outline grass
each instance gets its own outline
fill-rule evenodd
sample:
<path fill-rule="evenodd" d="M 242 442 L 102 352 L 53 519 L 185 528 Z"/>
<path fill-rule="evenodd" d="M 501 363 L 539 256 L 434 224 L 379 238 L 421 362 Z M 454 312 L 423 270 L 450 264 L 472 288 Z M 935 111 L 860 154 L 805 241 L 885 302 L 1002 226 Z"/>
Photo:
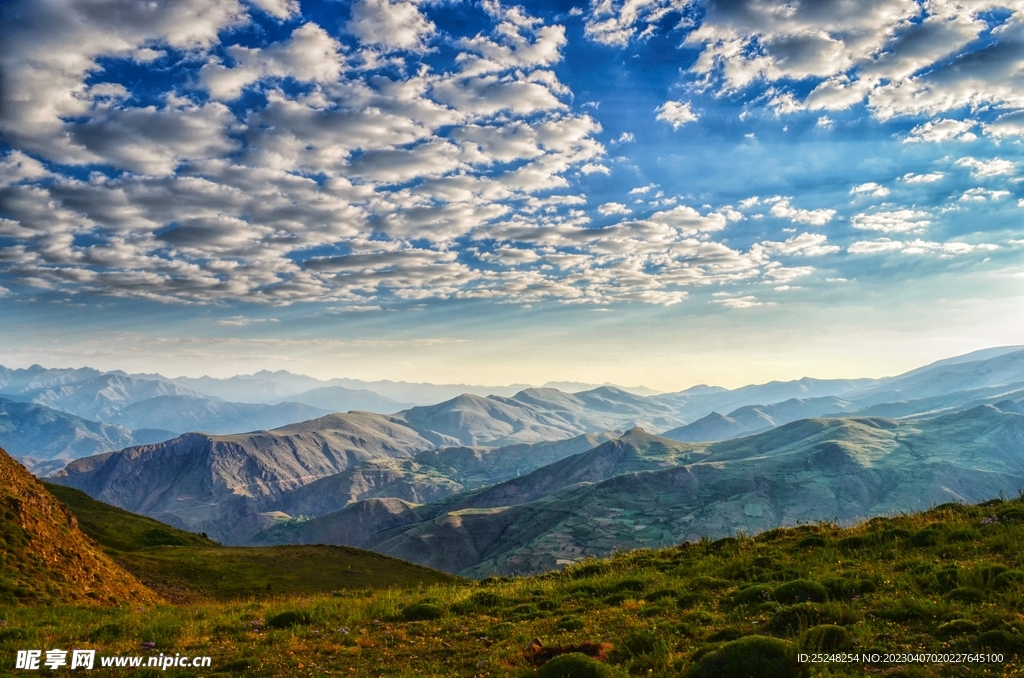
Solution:
<path fill-rule="evenodd" d="M 848 529 L 825 523 L 769 531 L 758 536 L 707 540 L 659 550 L 639 550 L 575 564 L 562 571 L 533 577 L 443 582 L 431 585 L 307 595 L 263 595 L 246 600 L 111 609 L 72 607 L 0 607 L 0 675 L 12 671 L 15 649 L 96 648 L 102 653 L 212 655 L 214 676 L 509 676 L 513 678 L 604 676 L 696 677 L 749 674 L 760 676 L 1024 676 L 1024 499 L 970 505 L 945 505 L 921 514 L 875 519 Z M 1000 664 L 796 664 L 796 652 L 996 652 L 1005 655 Z M 245 588 L 228 580 L 250 578 L 254 572 L 223 567 L 223 586 Z M 158 674 L 121 668 L 93 675 L 141 676 Z M 172 670 L 178 678 L 199 675 L 186 669 Z M 171 549 L 164 547 L 138 553 L 149 557 Z"/>
<path fill-rule="evenodd" d="M 304 596 L 341 590 L 414 586 L 455 581 L 455 577 L 430 569 L 364 550 L 337 546 L 281 546 L 261 548 L 236 548 L 224 547 L 202 535 L 197 535 L 98 501 L 76 489 L 45 483 L 45 487 L 73 512 L 81 529 L 120 565 L 167 600 L 181 604 L 278 596 Z"/>

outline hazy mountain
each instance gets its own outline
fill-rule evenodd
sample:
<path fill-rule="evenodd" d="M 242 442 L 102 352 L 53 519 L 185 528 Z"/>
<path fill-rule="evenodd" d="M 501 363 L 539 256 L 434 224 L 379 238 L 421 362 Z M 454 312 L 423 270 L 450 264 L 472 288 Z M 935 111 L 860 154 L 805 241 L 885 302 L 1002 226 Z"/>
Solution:
<path fill-rule="evenodd" d="M 173 431 L 177 434 L 195 431 L 218 434 L 273 428 L 321 417 L 334 411 L 292 402 L 276 404 L 236 403 L 213 400 L 201 396 L 173 395 L 149 398 L 126 406 L 108 416 L 111 421 L 132 428 L 155 428 Z"/>
<path fill-rule="evenodd" d="M 380 531 L 361 545 L 383 553 L 470 576 L 541 571 L 591 555 L 602 555 L 617 549 L 662 546 L 707 535 L 718 538 L 742 530 L 750 533 L 802 521 L 831 520 L 849 521 L 861 517 L 913 510 L 948 501 L 973 501 L 1024 488 L 1024 415 L 989 406 L 928 420 L 903 422 L 881 419 L 804 419 L 755 436 L 695 448 L 676 457 L 680 464 L 669 468 L 619 474 L 598 482 L 569 485 L 526 503 L 487 508 L 463 507 L 451 499 L 435 517 Z M 313 520 L 306 529 L 327 531 L 333 513 Z M 352 514 L 362 509 L 355 504 L 345 510 Z M 429 507 L 419 507 L 417 514 L 429 513 Z M 664 447 L 679 444 L 664 440 Z"/>
<path fill-rule="evenodd" d="M 840 397 L 846 400 L 853 400 L 855 394 L 870 386 L 878 385 L 882 380 L 866 379 L 824 380 L 805 378 L 786 382 L 774 381 L 766 384 L 746 386 L 732 390 L 720 390 L 714 387 L 696 387 L 681 392 L 654 396 L 650 399 L 671 407 L 688 423 L 693 422 L 714 412 L 731 412 L 741 407 L 771 404 L 789 400 L 807 400 L 830 397 Z"/>
<path fill-rule="evenodd" d="M 332 412 L 365 411 L 383 414 L 389 414 L 415 406 L 415 403 L 396 401 L 368 390 L 349 389 L 341 386 L 328 386 L 313 389 L 297 394 L 288 396 L 287 401 L 303 404 Z"/>
<path fill-rule="evenodd" d="M 132 447 L 121 451 L 75 460 L 50 480 L 82 490 L 98 499 L 194 532 L 204 532 L 221 542 L 234 542 L 260 529 L 258 514 L 283 493 L 377 458 L 407 458 L 450 441 L 442 437 L 425 438 L 396 418 L 364 413 L 333 415 L 268 431 L 224 436 L 189 434 L 158 444 Z"/>
<path fill-rule="evenodd" d="M 82 381 L 100 376 L 104 373 L 92 368 L 44 368 L 38 365 L 33 365 L 28 368 L 13 369 L 0 366 L 0 393 L 14 395 Z"/>
<path fill-rule="evenodd" d="M 97 421 L 110 421 L 119 412 L 130 405 L 152 398 L 170 396 L 184 396 L 203 398 L 201 394 L 170 382 L 135 378 L 120 374 L 106 373 L 79 381 L 48 386 L 32 390 L 23 390 L 18 393 L 18 400 L 25 400 Z"/>
<path fill-rule="evenodd" d="M 91 603 L 118 605 L 156 602 L 157 597 L 106 555 L 79 530 L 75 517 L 34 478 L 0 448 L 0 536 L 0 566 L 4 575 L 0 580 L 0 604 L 25 603 L 46 604 Z"/>
<path fill-rule="evenodd" d="M 724 415 L 714 412 L 690 424 L 662 433 L 663 437 L 675 440 L 689 442 L 703 442 L 721 440 L 758 433 L 795 420 L 845 412 L 855 407 L 850 402 L 834 396 L 806 399 L 792 399 L 769 405 L 745 406 Z"/>
<path fill-rule="evenodd" d="M 590 449 L 619 434 L 612 432 L 585 435 L 566 440 L 529 445 L 525 444 L 494 448 L 449 447 L 421 452 L 411 459 L 376 459 L 306 485 L 282 496 L 268 508 L 294 516 L 315 516 L 337 510 L 357 501 L 373 497 L 395 498 L 414 503 L 434 502 L 457 493 L 490 485 L 526 474 L 565 458 Z"/>
<path fill-rule="evenodd" d="M 509 398 L 498 396 L 484 397 L 465 395 L 436 405 L 412 408 L 399 414 L 418 430 L 431 430 L 454 438 L 464 445 L 504 445 L 562 439 L 585 433 L 628 428 L 638 425 L 661 429 L 682 423 L 670 407 L 652 399 L 634 395 L 613 387 L 602 387 L 592 391 L 570 394 L 552 389 L 526 389 Z"/>
<path fill-rule="evenodd" d="M 92 421 L 33 403 L 16 402 L 0 397 L 0 445 L 33 472 L 41 475 L 60 468 L 69 460 L 121 449 L 135 444 L 156 442 L 174 436 L 167 431 L 133 431 L 111 423 Z"/>
<path fill-rule="evenodd" d="M 542 385 L 541 388 L 549 388 L 571 393 L 594 390 L 603 386 L 616 388 L 623 391 L 637 395 L 644 396 L 657 395 L 664 392 L 642 386 L 621 386 L 606 382 L 602 384 L 598 384 L 570 381 L 549 381 Z"/>

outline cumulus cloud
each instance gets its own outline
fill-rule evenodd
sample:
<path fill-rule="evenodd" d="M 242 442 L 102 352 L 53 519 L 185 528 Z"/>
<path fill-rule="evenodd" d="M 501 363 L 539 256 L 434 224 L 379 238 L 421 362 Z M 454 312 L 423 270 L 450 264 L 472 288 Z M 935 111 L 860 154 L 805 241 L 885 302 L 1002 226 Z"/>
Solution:
<path fill-rule="evenodd" d="M 609 45 L 624 46 L 634 39 L 643 39 L 650 36 L 660 21 L 674 11 L 680 11 L 687 5 L 687 0 L 591 0 L 585 20 L 585 33 L 590 40 Z"/>
<path fill-rule="evenodd" d="M 853 187 L 850 191 L 851 194 L 856 195 L 869 195 L 873 197 L 885 197 L 889 195 L 890 191 L 888 188 L 874 182 L 868 182 Z"/>
<path fill-rule="evenodd" d="M 791 256 L 820 256 L 838 252 L 841 248 L 837 246 L 828 244 L 826 235 L 806 232 L 787 239 L 783 242 L 764 241 L 760 244 L 766 251 Z"/>
<path fill-rule="evenodd" d="M 299 13 L 299 4 L 298 0 L 248 0 L 254 5 L 268 14 L 282 20 L 287 19 Z"/>
<path fill-rule="evenodd" d="M 921 210 L 902 209 L 896 210 L 857 214 L 851 220 L 851 224 L 855 229 L 876 231 L 890 233 L 915 232 L 927 229 L 931 225 L 930 214 Z"/>
<path fill-rule="evenodd" d="M 672 101 L 667 101 L 656 109 L 656 119 L 667 122 L 676 130 L 689 123 L 697 121 L 699 116 L 691 110 L 691 106 L 689 102 Z"/>
<path fill-rule="evenodd" d="M 597 209 L 600 214 L 604 216 L 629 214 L 633 211 L 623 204 L 614 202 L 608 202 L 599 206 Z"/>
<path fill-rule="evenodd" d="M 740 297 L 733 297 L 714 299 L 712 303 L 717 303 L 729 308 L 738 309 L 743 309 L 756 307 L 766 305 L 756 297 L 752 295 L 747 295 Z"/>
<path fill-rule="evenodd" d="M 939 142 L 951 140 L 955 140 L 964 142 L 975 141 L 978 136 L 969 130 L 979 125 L 976 120 L 937 119 L 914 127 L 903 141 L 907 143 L 924 142 Z"/>
<path fill-rule="evenodd" d="M 358 37 L 363 44 L 393 50 L 421 51 L 425 48 L 427 40 L 435 33 L 437 27 L 421 13 L 417 3 L 410 0 L 357 0 L 352 4 L 350 21 L 345 25 L 348 31 Z"/>
<path fill-rule="evenodd" d="M 851 254 L 874 254 L 897 253 L 908 255 L 948 257 L 970 254 L 978 251 L 987 252 L 1000 249 L 996 244 L 986 244 L 972 245 L 967 243 L 957 242 L 949 242 L 941 243 L 917 239 L 910 241 L 897 241 L 886 238 L 882 238 L 872 241 L 858 241 L 847 248 Z"/>
<path fill-rule="evenodd" d="M 815 226 L 822 226 L 830 221 L 837 214 L 835 209 L 824 209 L 810 210 L 798 208 L 791 205 L 791 198 L 776 196 L 765 201 L 773 204 L 769 212 L 774 216 L 789 220 L 795 223 L 803 223 Z"/>
<path fill-rule="evenodd" d="M 934 172 L 930 173 L 921 174 L 913 173 L 907 173 L 902 177 L 903 181 L 909 184 L 920 184 L 933 183 L 942 180 L 946 175 L 942 172 Z"/>
<path fill-rule="evenodd" d="M 954 164 L 958 166 L 969 168 L 973 177 L 978 178 L 986 178 L 990 177 L 1015 174 L 1016 166 L 1013 162 L 1004 159 L 994 158 L 987 160 L 983 160 L 968 156 L 957 160 Z"/>
<path fill-rule="evenodd" d="M 235 45 L 227 49 L 234 65 L 230 67 L 224 66 L 218 58 L 214 58 L 200 69 L 199 76 L 200 82 L 210 93 L 212 97 L 223 100 L 231 100 L 240 96 L 243 88 L 257 81 L 269 78 L 291 78 L 304 82 L 326 83 L 338 79 L 343 67 L 343 58 L 340 53 L 340 44 L 321 27 L 313 23 L 307 23 L 293 31 L 289 39 L 280 43 L 274 43 L 265 48 L 249 48 Z"/>
<path fill-rule="evenodd" d="M 992 190 L 979 187 L 966 190 L 959 199 L 961 201 L 985 202 L 991 200 L 995 201 L 1011 195 L 1009 191 L 1003 190 Z"/>

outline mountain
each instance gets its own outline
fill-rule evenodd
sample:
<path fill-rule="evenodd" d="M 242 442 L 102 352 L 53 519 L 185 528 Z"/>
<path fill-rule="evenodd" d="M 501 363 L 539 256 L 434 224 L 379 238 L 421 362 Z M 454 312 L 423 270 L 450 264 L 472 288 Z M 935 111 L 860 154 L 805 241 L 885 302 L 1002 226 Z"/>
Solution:
<path fill-rule="evenodd" d="M 483 445 L 500 446 L 568 438 L 582 434 L 645 425 L 652 428 L 665 428 L 682 423 L 670 407 L 651 399 L 629 393 L 613 387 L 602 387 L 589 391 L 571 394 L 551 389 L 526 389 L 509 398 L 500 396 L 481 397 L 467 394 L 436 405 L 412 408 L 398 414 L 419 430 L 434 431 L 458 440 L 463 445 Z"/>
<path fill-rule="evenodd" d="M 48 386 L 31 390 L 19 390 L 16 400 L 32 402 L 82 417 L 98 421 L 108 421 L 127 406 L 144 400 L 162 396 L 187 396 L 202 398 L 201 394 L 165 381 L 137 379 L 121 374 L 106 373 L 80 381 Z"/>
<path fill-rule="evenodd" d="M 153 431 L 132 431 L 115 424 L 96 422 L 32 403 L 16 402 L 0 397 L 0 445 L 25 466 L 39 475 L 62 468 L 69 460 L 124 448 L 135 444 L 156 442 L 173 436 L 171 432 Z"/>
<path fill-rule="evenodd" d="M 0 604 L 79 603 L 94 603 L 118 605 L 156 602 L 157 596 L 97 548 L 96 544 L 82 533 L 73 514 L 49 493 L 28 471 L 0 448 Z"/>
<path fill-rule="evenodd" d="M 415 406 L 415 403 L 396 401 L 368 390 L 356 389 L 350 389 L 339 386 L 327 386 L 306 391 L 286 397 L 288 402 L 299 403 L 331 412 L 365 411 L 383 414 L 392 413 Z"/>
<path fill-rule="evenodd" d="M 313 482 L 281 496 L 268 510 L 281 512 L 293 516 L 316 516 L 338 510 L 357 501 L 372 498 L 391 498 L 414 503 L 433 502 L 464 491 L 491 485 L 532 472 L 537 469 L 592 448 L 618 435 L 614 433 L 581 435 L 571 439 L 530 445 L 524 444 L 496 448 L 448 447 L 420 452 L 410 459 L 375 459 Z M 295 543 L 319 543 L 302 539 Z"/>
<path fill-rule="evenodd" d="M 217 434 L 223 434 L 260 429 L 270 429 L 322 417 L 333 410 L 291 402 L 286 402 L 273 405 L 215 401 L 208 398 L 183 395 L 169 395 L 150 398 L 130 404 L 110 415 L 109 420 L 129 428 L 170 430 L 176 433 L 195 431 Z"/>
<path fill-rule="evenodd" d="M 853 403 L 833 396 L 819 398 L 805 399 L 792 399 L 769 405 L 745 406 L 737 409 L 724 416 L 714 412 L 690 424 L 662 433 L 663 437 L 675 440 L 689 442 L 702 442 L 723 440 L 765 431 L 780 425 L 800 419 L 842 413 L 854 408 Z"/>
<path fill-rule="evenodd" d="M 54 482 L 80 489 L 98 499 L 194 532 L 206 532 L 219 541 L 231 543 L 260 529 L 260 512 L 282 494 L 360 464 L 379 458 L 407 458 L 450 441 L 442 436 L 423 437 L 399 419 L 364 412 L 333 415 L 272 430 L 224 436 L 191 433 L 159 444 L 132 447 L 122 451 L 76 460 L 50 479 Z"/>
<path fill-rule="evenodd" d="M 466 576 L 538 572 L 590 556 L 604 555 L 618 549 L 664 546 L 705 536 L 718 537 L 819 520 L 848 520 L 918 509 L 950 501 L 971 501 L 1024 489 L 1024 415 L 1014 411 L 1020 403 L 1009 403 L 1004 410 L 990 405 L 931 419 L 899 422 L 880 418 L 800 420 L 754 436 L 707 445 L 683 444 L 630 430 L 624 437 L 643 441 L 643 445 L 623 444 L 619 457 L 597 448 L 484 491 L 453 496 L 439 505 L 416 507 L 415 513 L 432 517 L 377 532 L 359 546 Z M 327 533 L 334 513 L 309 521 L 306 531 Z M 589 469 L 602 461 L 608 470 L 596 472 Z M 356 504 L 344 509 L 351 515 L 362 509 Z"/>
<path fill-rule="evenodd" d="M 644 396 L 657 395 L 664 392 L 648 388 L 642 385 L 638 386 L 620 386 L 606 382 L 602 384 L 594 384 L 582 382 L 568 381 L 550 381 L 543 384 L 540 388 L 549 388 L 571 393 L 593 390 L 603 386 L 612 387 L 635 395 Z"/>

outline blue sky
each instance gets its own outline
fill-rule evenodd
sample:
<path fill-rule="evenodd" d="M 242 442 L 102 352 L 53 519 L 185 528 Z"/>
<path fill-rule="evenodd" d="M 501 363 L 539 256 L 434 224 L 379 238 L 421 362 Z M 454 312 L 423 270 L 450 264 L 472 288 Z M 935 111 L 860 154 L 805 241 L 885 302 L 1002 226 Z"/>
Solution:
<path fill-rule="evenodd" d="M 370 0 L 339 2 L 192 0 L 155 4 L 118 0 L 13 2 L 0 6 L 0 309 L 5 328 L 0 361 L 224 376 L 266 368 L 333 376 L 479 383 L 605 381 L 673 390 L 701 382 L 729 385 L 803 376 L 877 376 L 985 346 L 1024 342 L 1024 165 L 1024 2 L 659 0 L 527 3 Z"/>

